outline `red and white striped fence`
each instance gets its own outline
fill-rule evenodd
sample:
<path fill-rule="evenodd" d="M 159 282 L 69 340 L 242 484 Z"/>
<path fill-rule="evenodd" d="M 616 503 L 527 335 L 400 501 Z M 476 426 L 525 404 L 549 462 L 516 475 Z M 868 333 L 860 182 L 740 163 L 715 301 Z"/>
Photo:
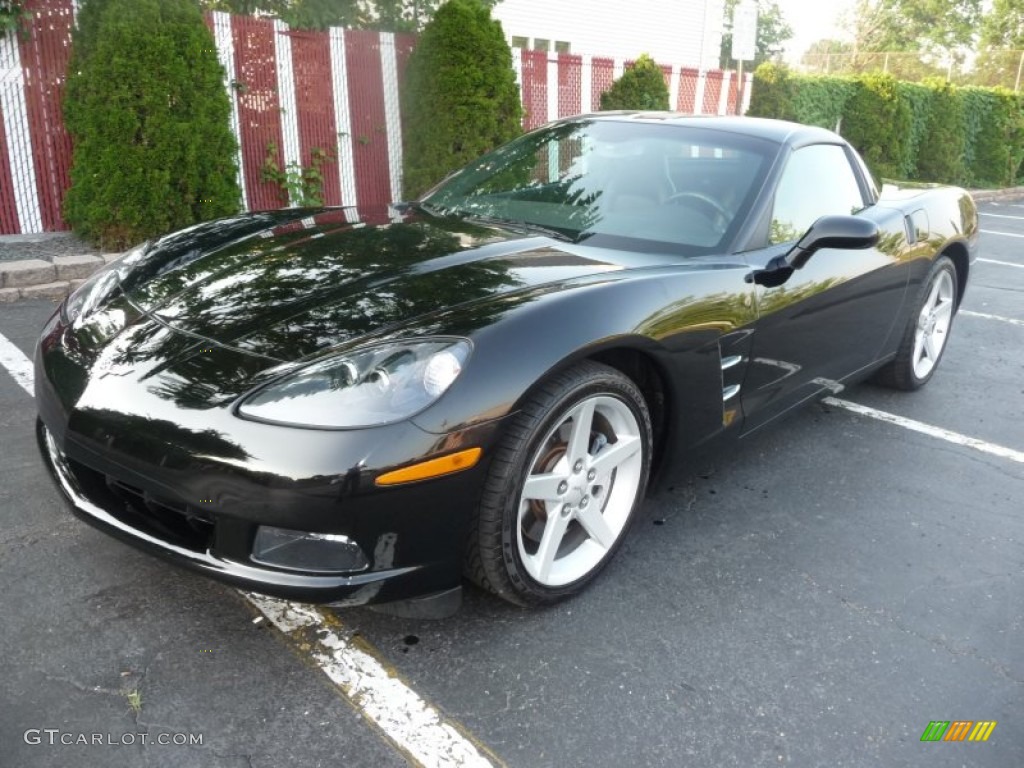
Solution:
<path fill-rule="evenodd" d="M 292 30 L 280 21 L 215 13 L 207 14 L 232 104 L 231 125 L 239 141 L 239 181 L 246 210 L 282 207 L 281 188 L 259 177 L 271 143 L 276 146 L 280 164 L 311 166 L 315 150 L 326 150 L 335 160 L 322 165 L 325 205 L 382 205 L 401 197 L 402 152 L 399 88 L 416 36 L 334 28 L 324 32 Z M 33 15 L 28 34 L 0 39 L 0 234 L 32 233 L 67 229 L 60 212 L 71 166 L 71 141 L 63 126 L 61 107 L 74 15 L 74 0 L 27 0 Z M 631 62 L 596 56 L 515 50 L 512 55 L 525 109 L 524 128 L 531 129 L 555 119 L 599 109 L 600 96 Z M 732 114 L 736 108 L 738 82 L 732 72 L 707 71 L 664 65 L 663 69 L 674 109 L 692 114 Z M 749 100 L 750 79 L 744 92 Z"/>

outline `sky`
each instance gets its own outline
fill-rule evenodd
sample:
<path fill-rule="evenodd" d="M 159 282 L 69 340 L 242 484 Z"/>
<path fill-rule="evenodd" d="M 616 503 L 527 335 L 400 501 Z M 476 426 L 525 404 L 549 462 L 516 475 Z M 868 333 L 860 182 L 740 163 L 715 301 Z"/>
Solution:
<path fill-rule="evenodd" d="M 843 37 L 840 27 L 842 13 L 852 6 L 852 0 L 776 0 L 786 19 L 794 31 L 794 36 L 787 46 L 785 59 L 791 63 L 798 63 L 801 56 L 813 42 L 826 37 Z"/>

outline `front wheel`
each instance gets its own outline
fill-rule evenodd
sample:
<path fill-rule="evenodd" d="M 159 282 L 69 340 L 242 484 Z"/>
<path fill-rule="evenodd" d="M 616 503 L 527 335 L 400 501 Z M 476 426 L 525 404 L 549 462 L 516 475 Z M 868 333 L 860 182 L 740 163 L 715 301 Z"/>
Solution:
<path fill-rule="evenodd" d="M 918 296 L 895 358 L 877 373 L 876 379 L 884 385 L 903 390 L 916 390 L 928 382 L 935 372 L 946 346 L 957 304 L 957 285 L 955 268 L 948 256 L 940 256 L 933 264 Z"/>
<path fill-rule="evenodd" d="M 644 398 L 632 381 L 613 368 L 588 361 L 548 378 L 532 395 L 514 419 L 495 454 L 483 492 L 480 508 L 467 545 L 466 574 L 481 586 L 510 601 L 523 605 L 549 604 L 578 592 L 605 566 L 620 545 L 643 498 L 649 473 L 652 435 L 650 416 Z"/>

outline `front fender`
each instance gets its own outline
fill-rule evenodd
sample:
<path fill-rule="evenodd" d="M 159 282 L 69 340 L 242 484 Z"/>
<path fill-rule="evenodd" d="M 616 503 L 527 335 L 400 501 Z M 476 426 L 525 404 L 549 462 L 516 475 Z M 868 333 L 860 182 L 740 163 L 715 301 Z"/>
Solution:
<path fill-rule="evenodd" d="M 647 357 L 661 374 L 673 420 L 669 441 L 691 446 L 723 428 L 723 386 L 721 342 L 724 337 L 754 323 L 755 315 L 752 286 L 743 281 L 748 265 L 698 265 L 616 273 L 495 300 L 488 324 L 469 329 L 479 322 L 480 308 L 453 311 L 443 322 L 444 333 L 470 335 L 475 350 L 462 376 L 439 402 L 415 418 L 416 425 L 428 431 L 442 433 L 513 412 L 536 385 L 550 374 L 581 359 L 597 357 L 614 349 L 631 349 Z"/>

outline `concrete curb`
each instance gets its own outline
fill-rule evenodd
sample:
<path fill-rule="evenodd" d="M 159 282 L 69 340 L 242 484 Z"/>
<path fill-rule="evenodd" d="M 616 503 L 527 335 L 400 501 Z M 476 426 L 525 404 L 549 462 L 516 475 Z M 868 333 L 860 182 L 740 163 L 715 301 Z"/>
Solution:
<path fill-rule="evenodd" d="M 1018 199 L 1024 197 L 1024 187 L 1013 187 L 1004 189 L 992 190 L 971 190 L 970 192 L 976 203 L 999 201 Z"/>
<path fill-rule="evenodd" d="M 61 300 L 79 285 L 94 271 L 120 257 L 120 253 L 98 255 L 56 256 L 52 263 L 41 259 L 0 262 L 0 304 L 26 299 L 48 298 L 57 301 Z M 1011 200 L 1024 198 L 1024 186 L 992 190 L 971 190 L 970 193 L 977 203 Z"/>
<path fill-rule="evenodd" d="M 120 253 L 98 255 L 56 256 L 51 262 L 40 259 L 34 259 L 0 262 L 0 304 L 12 302 L 21 299 L 36 299 L 45 298 L 59 301 L 76 288 L 95 271 L 121 257 Z"/>

